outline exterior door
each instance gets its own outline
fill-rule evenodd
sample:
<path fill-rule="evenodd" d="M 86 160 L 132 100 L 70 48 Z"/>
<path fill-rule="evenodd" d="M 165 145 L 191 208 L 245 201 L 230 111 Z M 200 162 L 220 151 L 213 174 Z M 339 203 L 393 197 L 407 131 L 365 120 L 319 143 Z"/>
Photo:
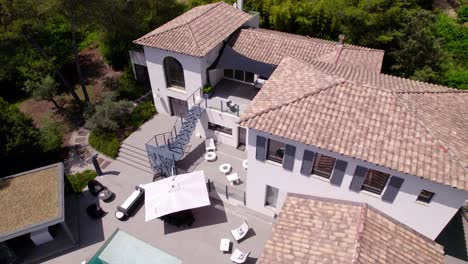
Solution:
<path fill-rule="evenodd" d="M 240 127 L 239 126 L 238 141 L 238 149 L 245 150 L 246 142 L 246 128 Z"/>
<path fill-rule="evenodd" d="M 188 105 L 187 101 L 186 101 L 171 97 L 169 97 L 169 101 L 171 110 L 171 114 L 174 115 L 184 118 L 185 118 L 188 112 Z"/>

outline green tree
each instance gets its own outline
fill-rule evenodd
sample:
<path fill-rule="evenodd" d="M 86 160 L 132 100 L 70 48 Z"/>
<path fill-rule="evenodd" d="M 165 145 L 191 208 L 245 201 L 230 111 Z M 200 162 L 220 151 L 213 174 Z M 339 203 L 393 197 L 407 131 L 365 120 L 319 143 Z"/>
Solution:
<path fill-rule="evenodd" d="M 130 113 L 133 107 L 132 103 L 125 100 L 116 101 L 117 97 L 115 93 L 108 92 L 108 93 L 103 94 L 101 100 L 94 106 L 89 111 L 85 126 L 89 129 L 95 131 L 117 131 L 121 126 L 124 120 L 124 117 Z"/>
<path fill-rule="evenodd" d="M 8 103 L 0 97 L 0 160 L 8 157 L 11 158 L 16 158 L 29 153 L 37 152 L 40 150 L 39 141 L 39 130 L 34 125 L 32 119 L 26 116 L 18 110 L 15 106 Z"/>
<path fill-rule="evenodd" d="M 417 9 L 408 13 L 405 19 L 406 25 L 397 41 L 397 48 L 389 54 L 394 58 L 395 64 L 390 68 L 396 73 L 401 76 L 407 77 L 423 81 L 437 82 L 441 75 L 442 69 L 442 65 L 445 59 L 445 55 L 442 46 L 441 39 L 436 36 L 436 27 L 435 29 L 436 16 L 429 11 Z"/>
<path fill-rule="evenodd" d="M 56 32 L 70 31 L 63 29 L 67 28 L 63 23 L 63 17 L 57 16 L 53 6 L 50 1 L 39 2 L 32 0 L 0 0 L 0 39 L 8 46 L 16 46 L 16 52 L 10 54 L 6 53 L 6 59 L 13 58 L 15 66 L 25 65 L 22 69 L 37 65 L 43 68 L 36 74 L 30 71 L 24 70 L 23 75 L 28 72 L 31 76 L 24 78 L 27 79 L 37 80 L 38 76 L 53 72 L 62 82 L 67 92 L 72 95 L 77 104 L 82 108 L 83 104 L 70 83 L 61 70 L 63 63 L 71 53 L 70 45 L 61 42 L 70 38 L 53 34 Z M 32 47 L 35 53 L 30 52 Z M 58 22 L 59 26 L 53 26 Z M 42 61 L 38 61 L 38 55 Z M 47 68 L 43 69 L 46 64 Z"/>
<path fill-rule="evenodd" d="M 29 80 L 25 81 L 25 90 L 38 100 L 46 100 L 51 102 L 59 109 L 64 108 L 58 104 L 54 97 L 59 95 L 58 86 L 59 86 L 51 76 L 48 75 L 41 80 L 37 82 Z"/>
<path fill-rule="evenodd" d="M 40 143 L 42 148 L 44 152 L 52 152 L 56 151 L 60 149 L 63 143 L 63 137 L 62 132 L 63 126 L 59 122 L 54 120 L 49 117 L 51 116 L 46 116 L 42 122 L 43 126 L 40 130 Z"/>

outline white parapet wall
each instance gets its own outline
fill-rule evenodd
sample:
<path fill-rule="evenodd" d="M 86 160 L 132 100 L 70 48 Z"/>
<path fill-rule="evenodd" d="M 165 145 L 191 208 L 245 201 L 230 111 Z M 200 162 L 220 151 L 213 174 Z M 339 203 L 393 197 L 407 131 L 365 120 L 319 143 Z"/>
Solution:
<path fill-rule="evenodd" d="M 247 207 L 269 215 L 280 212 L 283 203 L 288 192 L 367 203 L 377 209 L 426 236 L 431 239 L 435 239 L 458 210 L 468 198 L 468 192 L 418 177 L 410 175 L 332 152 L 292 141 L 255 130 L 249 128 L 247 147 L 248 156 L 247 193 Z M 355 169 L 359 165 L 405 179 L 394 201 L 390 203 L 383 201 L 380 196 L 363 191 L 359 192 L 352 192 L 349 188 Z M 300 174 L 303 155 L 305 149 L 343 160 L 348 163 L 343 180 L 340 186 L 334 186 L 326 179 L 312 175 L 308 177 Z M 287 171 L 280 165 L 268 160 L 264 162 L 256 160 L 256 139 L 258 135 L 296 146 L 296 151 L 293 171 Z M 265 195 L 267 185 L 280 189 L 276 209 L 265 207 Z M 431 190 L 435 195 L 429 204 L 422 204 L 416 200 L 422 189 Z"/>

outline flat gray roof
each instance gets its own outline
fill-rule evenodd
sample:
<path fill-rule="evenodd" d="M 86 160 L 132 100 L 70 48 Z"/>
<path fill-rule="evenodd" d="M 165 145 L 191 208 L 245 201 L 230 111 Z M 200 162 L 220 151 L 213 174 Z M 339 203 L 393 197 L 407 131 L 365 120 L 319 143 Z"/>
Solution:
<path fill-rule="evenodd" d="M 0 179 L 0 242 L 50 226 L 64 221 L 64 170 L 62 162 L 9 176 Z"/>

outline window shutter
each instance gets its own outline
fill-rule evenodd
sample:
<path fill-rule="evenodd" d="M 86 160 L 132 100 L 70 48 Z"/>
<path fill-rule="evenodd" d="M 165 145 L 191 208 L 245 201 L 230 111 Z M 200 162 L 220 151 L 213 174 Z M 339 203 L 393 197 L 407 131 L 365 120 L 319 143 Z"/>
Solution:
<path fill-rule="evenodd" d="M 295 157 L 296 147 L 291 145 L 286 145 L 285 147 L 285 151 L 283 161 L 283 168 L 287 170 L 292 171 L 293 170 Z"/>
<path fill-rule="evenodd" d="M 404 180 L 404 179 L 397 177 L 392 176 L 390 179 L 389 183 L 383 195 L 382 196 L 382 200 L 388 202 L 392 203 L 396 197 L 401 187 Z"/>
<path fill-rule="evenodd" d="M 355 172 L 353 176 L 353 178 L 349 187 L 349 189 L 353 191 L 358 192 L 360 191 L 363 183 L 365 179 L 365 175 L 366 175 L 368 169 L 364 167 L 360 166 L 357 166 Z"/>
<path fill-rule="evenodd" d="M 266 138 L 261 136 L 257 136 L 256 147 L 256 159 L 260 161 L 265 161 L 266 157 Z"/>
<path fill-rule="evenodd" d="M 340 186 L 344 177 L 347 165 L 347 162 L 337 159 L 331 176 L 330 183 L 333 185 Z"/>
<path fill-rule="evenodd" d="M 311 174 L 312 168 L 314 161 L 315 157 L 315 153 L 311 151 L 307 150 L 304 151 L 304 152 L 302 164 L 301 169 L 301 174 L 306 176 L 310 176 Z"/>

